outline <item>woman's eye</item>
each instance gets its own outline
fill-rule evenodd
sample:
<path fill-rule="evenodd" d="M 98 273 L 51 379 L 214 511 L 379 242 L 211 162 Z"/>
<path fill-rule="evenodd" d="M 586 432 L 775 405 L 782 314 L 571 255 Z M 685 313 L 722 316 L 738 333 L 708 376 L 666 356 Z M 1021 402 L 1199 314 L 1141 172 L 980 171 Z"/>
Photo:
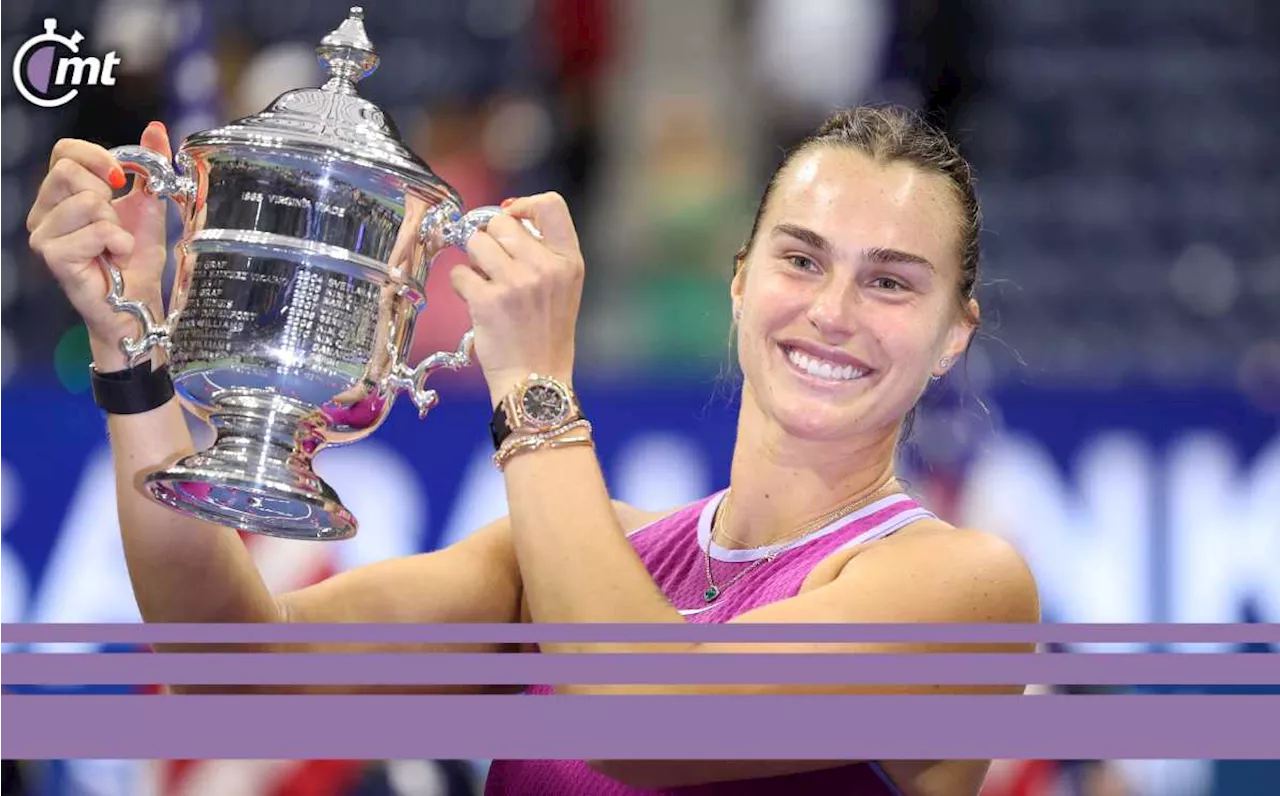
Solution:
<path fill-rule="evenodd" d="M 902 290 L 906 290 L 907 286 L 903 283 L 895 278 L 886 276 L 877 278 L 873 281 L 873 285 L 878 288 L 894 291 Z"/>
<path fill-rule="evenodd" d="M 809 257 L 802 255 L 792 255 L 787 258 L 792 265 L 798 269 L 804 271 L 814 271 L 818 270 L 817 264 Z"/>

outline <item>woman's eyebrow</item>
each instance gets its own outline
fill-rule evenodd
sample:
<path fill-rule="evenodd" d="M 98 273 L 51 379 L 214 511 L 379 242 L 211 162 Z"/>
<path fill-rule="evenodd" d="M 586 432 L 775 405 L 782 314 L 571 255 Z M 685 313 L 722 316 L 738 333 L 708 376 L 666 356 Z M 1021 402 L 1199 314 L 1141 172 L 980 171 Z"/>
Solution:
<path fill-rule="evenodd" d="M 828 255 L 834 254 L 835 250 L 833 245 L 822 235 L 810 229 L 789 223 L 780 223 L 773 227 L 771 233 L 772 237 L 786 236 L 794 238 Z"/>
<path fill-rule="evenodd" d="M 870 247 L 862 250 L 862 257 L 870 262 L 886 265 L 895 264 L 921 265 L 936 273 L 936 267 L 927 259 L 918 255 L 896 249 L 881 247 Z"/>
<path fill-rule="evenodd" d="M 936 267 L 926 258 L 906 251 L 885 247 L 869 247 L 862 249 L 859 256 L 866 261 L 881 265 L 904 264 L 923 266 L 936 273 Z M 827 255 L 834 255 L 836 251 L 835 246 L 825 237 L 813 230 L 790 223 L 781 223 L 774 226 L 770 233 L 772 237 L 786 236 L 796 239 Z"/>

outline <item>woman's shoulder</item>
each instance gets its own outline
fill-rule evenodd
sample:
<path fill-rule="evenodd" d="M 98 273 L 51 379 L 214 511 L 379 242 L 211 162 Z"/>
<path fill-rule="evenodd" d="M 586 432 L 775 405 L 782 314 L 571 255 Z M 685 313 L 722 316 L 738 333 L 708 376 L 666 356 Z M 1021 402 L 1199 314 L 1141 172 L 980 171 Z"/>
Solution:
<path fill-rule="evenodd" d="M 1023 556 L 1012 543 L 997 534 L 969 527 L 954 525 L 936 516 L 930 516 L 913 521 L 894 533 L 864 545 L 861 553 L 868 558 L 892 558 L 900 562 L 918 559 L 929 561 L 950 561 L 954 564 L 1006 570 L 1026 570 L 1027 566 Z"/>
<path fill-rule="evenodd" d="M 948 593 L 953 598 L 968 594 L 981 604 L 998 595 L 1018 609 L 1014 613 L 1039 616 L 1038 589 L 1034 575 L 1020 551 L 1010 542 L 997 534 L 969 527 L 957 527 L 933 516 L 910 524 L 894 534 L 866 545 L 865 549 L 845 563 L 842 574 L 874 582 L 879 575 L 897 582 L 909 581 Z M 1028 617 L 1022 621 L 1037 621 Z"/>

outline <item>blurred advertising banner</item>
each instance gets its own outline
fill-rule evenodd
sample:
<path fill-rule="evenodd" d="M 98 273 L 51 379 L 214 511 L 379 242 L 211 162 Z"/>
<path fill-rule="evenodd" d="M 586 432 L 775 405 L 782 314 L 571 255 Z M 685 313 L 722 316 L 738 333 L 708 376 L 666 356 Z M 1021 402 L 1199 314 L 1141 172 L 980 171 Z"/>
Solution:
<path fill-rule="evenodd" d="M 903 456 L 903 474 L 911 488 L 948 520 L 1000 533 L 1023 549 L 1038 578 L 1047 622 L 1280 622 L 1280 436 L 1276 419 L 1235 393 L 1209 390 L 1060 391 L 1019 387 L 995 392 L 984 403 L 927 399 Z M 9 383 L 3 393 L 3 618 L 5 622 L 139 622 L 121 548 L 105 422 L 88 399 L 54 384 Z M 422 422 L 404 401 L 375 435 L 357 445 L 321 452 L 317 468 L 360 519 L 359 534 L 346 542 L 299 542 L 244 535 L 272 590 L 297 589 L 345 568 L 447 545 L 506 512 L 503 482 L 490 462 L 489 403 L 462 382 L 445 382 L 440 405 Z M 615 497 L 645 508 L 675 507 L 723 487 L 727 481 L 737 413 L 724 384 L 579 384 L 586 410 L 597 427 L 598 451 Z M 70 761 L 45 766 L 40 794 L 198 796 L 231 792 L 270 796 L 310 793 L 355 794 L 472 793 L 484 764 L 391 761 L 380 765 L 328 761 Z M 1098 768 L 997 760 L 983 796 L 1028 795 L 1088 791 L 1085 780 L 1120 777 L 1135 795 L 1198 796 L 1208 793 L 1252 793 L 1253 783 L 1275 780 L 1240 764 L 1212 765 L 1206 761 L 1127 761 Z M 421 790 L 406 784 L 425 779 L 440 788 Z M 1249 788 L 1226 785 L 1238 770 Z M 209 438 L 198 426 L 197 445 Z"/>
<path fill-rule="evenodd" d="M 1231 392 L 1136 390 L 1103 393 L 1014 388 L 993 393 L 983 410 L 935 401 L 924 407 L 904 456 L 904 474 L 912 489 L 949 521 L 1000 533 L 1024 550 L 1039 580 L 1047 622 L 1197 622 L 1280 621 L 1280 437 L 1275 419 Z M 112 472 L 103 419 L 86 398 L 59 388 L 12 384 L 4 392 L 3 513 L 3 621 L 74 622 L 138 621 L 118 536 Z M 506 512 L 502 480 L 489 461 L 488 403 L 459 385 L 445 384 L 441 403 L 424 422 L 407 406 L 398 406 L 383 428 L 360 445 L 323 451 L 316 467 L 355 512 L 361 527 L 354 540 L 319 544 L 255 538 L 250 541 L 269 582 L 277 589 L 295 588 L 332 571 L 444 546 Z M 737 411 L 712 384 L 595 386 L 582 384 L 585 406 L 598 429 L 598 450 L 615 498 L 649 509 L 674 508 L 725 486 Z"/>

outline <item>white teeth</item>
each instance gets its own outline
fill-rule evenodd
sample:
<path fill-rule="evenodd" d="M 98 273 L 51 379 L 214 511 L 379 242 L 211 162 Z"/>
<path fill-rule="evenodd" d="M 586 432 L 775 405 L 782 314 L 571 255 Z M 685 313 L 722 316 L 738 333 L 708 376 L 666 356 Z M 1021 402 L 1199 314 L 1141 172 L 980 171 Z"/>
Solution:
<path fill-rule="evenodd" d="M 788 358 L 800 369 L 813 376 L 831 380 L 851 380 L 863 376 L 865 372 L 850 365 L 840 366 L 811 357 L 795 349 L 788 349 Z"/>

